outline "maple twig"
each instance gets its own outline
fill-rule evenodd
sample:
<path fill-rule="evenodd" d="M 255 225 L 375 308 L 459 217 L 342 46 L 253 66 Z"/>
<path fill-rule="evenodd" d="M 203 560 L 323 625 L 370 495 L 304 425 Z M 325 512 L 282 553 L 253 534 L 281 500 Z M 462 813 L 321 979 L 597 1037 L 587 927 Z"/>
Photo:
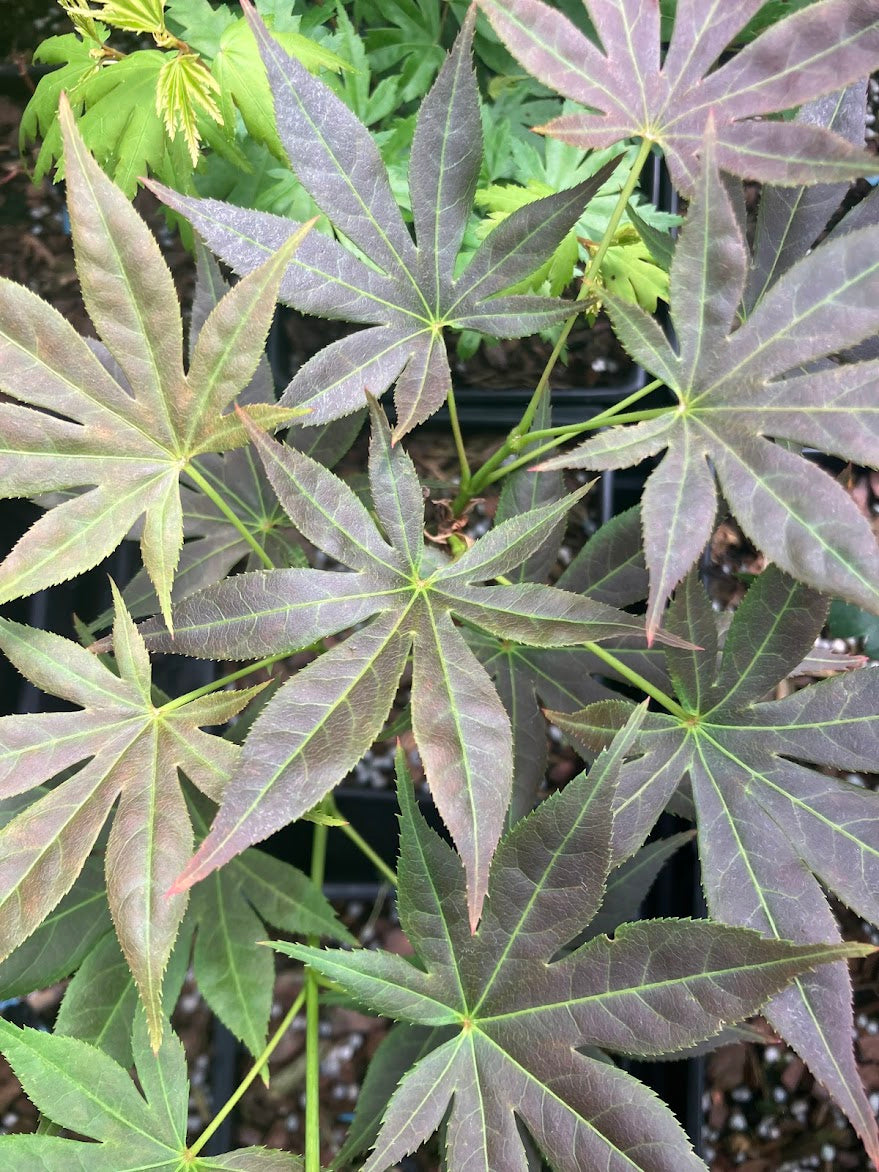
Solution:
<path fill-rule="evenodd" d="M 471 480 L 471 472 L 458 416 L 454 390 L 450 388 L 447 400 L 447 404 L 460 470 L 462 487 L 469 484 Z"/>
<path fill-rule="evenodd" d="M 196 1156 L 219 1127 L 266 1065 L 274 1051 L 289 1027 L 302 1008 L 306 995 L 304 988 L 295 1000 L 261 1053 L 256 1059 L 254 1065 L 217 1113 L 205 1129 L 188 1149 L 188 1156 Z"/>
<path fill-rule="evenodd" d="M 320 987 L 317 974 L 309 967 L 305 976 L 306 1028 L 305 1172 L 321 1172 L 320 1149 L 320 1073 L 319 1032 Z M 325 871 L 328 829 L 326 825 L 314 824 L 311 866 L 311 880 L 318 890 L 322 889 Z M 308 944 L 313 947 L 320 945 L 319 937 L 313 934 L 308 937 Z"/>
<path fill-rule="evenodd" d="M 618 198 L 601 240 L 586 266 L 576 300 L 581 302 L 591 291 L 591 281 L 603 262 L 630 199 L 634 191 L 653 145 L 652 140 L 643 139 L 638 153 Z M 540 402 L 548 386 L 550 378 L 573 326 L 579 316 L 579 311 L 566 320 L 530 400 L 521 419 L 513 430 L 515 434 L 522 435 L 527 434 Z"/>
<path fill-rule="evenodd" d="M 531 464 L 542 455 L 562 445 L 567 439 L 572 438 L 582 431 L 603 426 L 605 422 L 611 422 L 609 418 L 598 422 L 591 420 L 570 429 L 560 429 L 551 439 L 507 464 L 501 466 L 481 481 L 480 488 L 484 488 L 520 468 Z M 622 424 L 635 423 L 659 417 L 669 412 L 672 408 L 665 407 L 619 415 L 613 422 Z M 542 433 L 532 433 L 539 438 Z M 554 433 L 557 429 L 551 429 Z"/>

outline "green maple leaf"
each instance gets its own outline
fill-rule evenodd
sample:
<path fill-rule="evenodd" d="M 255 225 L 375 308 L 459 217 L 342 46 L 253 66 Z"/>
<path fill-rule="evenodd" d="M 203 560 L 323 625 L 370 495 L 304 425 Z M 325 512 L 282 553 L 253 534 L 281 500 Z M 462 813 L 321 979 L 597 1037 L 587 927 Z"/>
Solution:
<path fill-rule="evenodd" d="M 220 414 L 249 382 L 262 353 L 280 278 L 297 238 L 222 300 L 202 329 L 188 371 L 184 373 L 181 318 L 173 278 L 145 224 L 87 152 L 68 105 L 62 104 L 68 198 L 77 264 L 86 308 L 120 373 L 121 385 L 59 313 L 26 289 L 7 280 L 0 283 L 0 388 L 18 402 L 0 404 L 0 496 L 25 496 L 93 486 L 51 509 L 24 535 L 0 567 L 0 601 L 29 594 L 83 572 L 111 552 L 143 515 L 142 558 L 166 615 L 170 615 L 170 591 L 183 537 L 179 481 L 196 455 L 242 446 L 246 439 L 235 414 Z M 246 408 L 254 417 L 273 427 L 290 420 L 290 412 L 269 403 Z"/>
<path fill-rule="evenodd" d="M 207 696 L 179 706 L 154 707 L 149 662 L 145 646 L 117 594 L 114 639 L 119 676 L 78 645 L 57 635 L 0 619 L 0 647 L 21 673 L 42 689 L 81 706 L 80 711 L 12 716 L 0 719 L 0 773 L 3 795 L 21 795 L 85 761 L 73 774 L 24 808 L 0 832 L 0 936 L 3 958 L 24 942 L 73 886 L 117 800 L 106 850 L 107 897 L 117 934 L 147 1011 L 151 1035 L 157 1042 L 162 1032 L 161 980 L 185 910 L 186 899 L 164 895 L 192 849 L 194 834 L 176 771 L 183 768 L 190 780 L 218 801 L 239 749 L 235 745 L 202 732 L 199 726 L 222 724 L 242 709 L 259 688 Z"/>
<path fill-rule="evenodd" d="M 640 620 L 604 604 L 539 584 L 484 585 L 527 558 L 579 495 L 526 512 L 491 531 L 454 563 L 424 548 L 422 489 L 410 458 L 392 439 L 385 415 L 372 399 L 373 428 L 369 462 L 371 496 L 378 524 L 350 488 L 317 462 L 250 429 L 277 498 L 295 525 L 308 539 L 355 573 L 296 569 L 243 574 L 192 596 L 176 608 L 173 639 L 155 621 L 143 627 L 149 646 L 202 657 L 253 658 L 299 648 L 373 619 L 294 676 L 267 704 L 244 743 L 241 767 L 226 792 L 210 834 L 178 882 L 179 888 L 195 882 L 248 846 L 311 809 L 361 758 L 384 726 L 411 648 L 413 652 L 412 710 L 414 731 L 437 805 L 464 857 L 470 880 L 471 914 L 475 924 L 485 889 L 488 863 L 501 831 L 512 784 L 511 729 L 496 691 L 451 619 L 454 615 L 494 633 L 539 646 L 566 646 L 590 639 L 643 633 Z"/>
<path fill-rule="evenodd" d="M 621 925 L 612 940 L 601 934 L 557 960 L 558 951 L 589 924 L 602 902 L 608 870 L 612 780 L 637 725 L 637 718 L 593 767 L 523 820 L 501 841 L 494 859 L 483 917 L 476 934 L 470 935 L 463 871 L 459 857 L 422 821 L 406 778 L 399 785 L 402 819 L 399 906 L 401 922 L 415 950 L 414 962 L 389 953 L 332 951 L 278 942 L 278 950 L 302 960 L 347 989 L 360 1003 L 395 1018 L 433 1031 L 432 1048 L 403 1076 L 389 1104 L 365 1172 L 387 1169 L 423 1143 L 446 1116 L 446 1159 L 450 1169 L 523 1171 L 529 1166 L 517 1123 L 521 1120 L 540 1152 L 556 1172 L 580 1172 L 586 1168 L 672 1172 L 703 1168 L 671 1113 L 652 1093 L 599 1052 L 662 1055 L 691 1046 L 749 1014 L 800 971 L 839 957 L 867 953 L 864 945 L 795 945 L 762 938 L 758 933 L 706 922 L 666 920 Z"/>
<path fill-rule="evenodd" d="M 874 769 L 879 721 L 879 674 L 867 667 L 815 683 L 780 700 L 766 700 L 774 687 L 799 665 L 821 631 L 829 603 L 771 566 L 758 577 L 736 612 L 719 657 L 716 622 L 707 596 L 693 574 L 681 585 L 666 618 L 669 628 L 705 650 L 685 652 L 666 648 L 668 666 L 682 709 L 682 716 L 649 713 L 637 738 L 642 756 L 622 766 L 615 803 L 614 857 L 623 859 L 638 846 L 683 778 L 688 775 L 694 805 L 706 898 L 712 916 L 778 937 L 802 941 L 839 940 L 839 930 L 821 887 L 826 888 L 868 921 L 879 924 L 879 795 L 809 767 L 802 762 L 848 770 Z M 879 1150 L 879 1134 L 852 1055 L 851 989 L 846 966 L 834 964 L 802 978 L 769 1003 L 764 1012 L 847 1113 L 874 1159 Z M 593 713 L 588 708 L 581 714 L 549 714 L 565 731 L 595 747 Z"/>
<path fill-rule="evenodd" d="M 124 1068 L 100 1050 L 80 1040 L 16 1027 L 0 1019 L 0 1047 L 30 1098 L 47 1119 L 95 1142 L 86 1142 L 47 1135 L 21 1134 L 0 1136 L 0 1158 L 9 1169 L 38 1169 L 48 1172 L 180 1172 L 298 1172 L 302 1161 L 288 1153 L 253 1147 L 213 1157 L 191 1157 L 186 1144 L 189 1090 L 184 1049 L 175 1035 L 168 1030 L 157 1052 L 151 1053 L 142 1014 L 133 1030 L 133 1050 L 140 1091 Z"/>

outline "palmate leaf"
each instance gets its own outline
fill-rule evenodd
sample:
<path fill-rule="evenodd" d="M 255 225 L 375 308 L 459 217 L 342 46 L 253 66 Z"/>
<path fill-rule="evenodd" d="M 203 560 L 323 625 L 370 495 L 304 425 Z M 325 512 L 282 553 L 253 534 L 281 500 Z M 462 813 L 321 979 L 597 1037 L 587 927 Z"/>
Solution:
<path fill-rule="evenodd" d="M 452 621 L 452 614 L 493 633 L 538 646 L 560 646 L 644 631 L 639 619 L 604 604 L 541 584 L 485 585 L 528 557 L 584 490 L 552 505 L 530 510 L 492 530 L 455 562 L 441 562 L 424 547 L 422 489 L 410 458 L 392 439 L 385 415 L 372 399 L 373 427 L 369 461 L 371 495 L 381 531 L 356 495 L 329 471 L 305 455 L 273 441 L 247 424 L 278 498 L 297 528 L 311 541 L 355 573 L 292 569 L 244 574 L 195 595 L 176 608 L 173 638 L 153 622 L 144 628 L 149 646 L 205 658 L 255 658 L 299 648 L 376 617 L 290 679 L 267 704 L 244 744 L 242 760 L 207 839 L 176 884 L 177 891 L 202 878 L 245 848 L 311 809 L 353 767 L 378 736 L 389 713 L 409 652 L 413 648 L 412 725 L 436 804 L 466 863 L 471 920 L 475 926 L 485 892 L 489 863 L 503 825 L 512 780 L 511 727 L 492 683 Z"/>
<path fill-rule="evenodd" d="M 413 242 L 391 190 L 387 172 L 370 133 L 327 86 L 287 55 L 245 4 L 262 53 L 274 95 L 279 133 L 299 180 L 337 229 L 372 263 L 366 263 L 341 244 L 313 232 L 303 243 L 281 283 L 280 299 L 302 311 L 366 324 L 371 327 L 331 344 L 302 366 L 280 401 L 310 408 L 309 423 L 321 423 L 361 408 L 366 390 L 378 397 L 395 382 L 396 439 L 440 408 L 452 384 L 443 335 L 446 326 L 474 329 L 496 337 L 523 336 L 560 322 L 571 312 L 571 305 L 535 294 L 496 296 L 538 269 L 577 220 L 587 202 L 614 169 L 613 162 L 584 183 L 523 208 L 490 234 L 456 279 L 455 266 L 471 208 L 482 159 L 482 133 L 476 81 L 471 62 L 473 13 L 465 22 L 453 50 L 419 112 L 411 151 L 409 185 L 417 244 Z M 160 198 L 189 220 L 211 249 L 238 273 L 250 273 L 299 225 L 283 218 L 210 200 L 196 200 L 156 186 Z"/>
<path fill-rule="evenodd" d="M 868 75 L 879 64 L 879 17 L 874 6 L 857 0 L 824 0 L 775 24 L 723 65 L 709 73 L 726 47 L 763 5 L 764 0 L 746 0 L 734 6 L 718 0 L 679 0 L 668 53 L 660 60 L 660 5 L 639 0 L 583 1 L 603 48 L 584 36 L 565 16 L 540 0 L 478 0 L 500 38 L 527 70 L 549 87 L 596 112 L 562 115 L 540 129 L 580 148 L 603 148 L 635 135 L 661 145 L 676 188 L 690 197 L 697 185 L 699 152 L 709 117 L 713 114 L 718 132 L 718 163 L 726 172 L 763 181 L 792 184 L 856 178 L 866 170 L 866 156 L 830 130 L 798 123 L 763 119 L 764 115 L 789 109 Z"/>
<path fill-rule="evenodd" d="M 302 1161 L 288 1153 L 253 1147 L 213 1157 L 190 1157 L 186 1142 L 189 1090 L 184 1049 L 175 1035 L 168 1030 L 156 1054 L 150 1052 L 142 1013 L 133 1030 L 133 1048 L 140 1092 L 125 1069 L 100 1050 L 80 1040 L 16 1027 L 0 1019 L 0 1047 L 27 1093 L 39 1110 L 56 1124 L 96 1142 L 67 1139 L 56 1136 L 21 1134 L 0 1136 L 0 1159 L 8 1169 L 39 1169 L 43 1172 L 176 1172 L 183 1168 L 196 1172 L 297 1172 Z"/>
<path fill-rule="evenodd" d="M 193 464 L 219 495 L 238 523 L 234 524 L 228 513 L 206 495 L 183 484 L 180 488 L 184 539 L 171 593 L 172 603 L 177 603 L 195 592 L 226 577 L 239 562 L 246 562 L 249 569 L 261 566 L 252 546 L 241 533 L 243 528 L 276 566 L 307 565 L 307 558 L 252 449 L 248 446 L 224 454 L 214 453 L 199 457 Z M 348 451 L 362 425 L 362 413 L 315 428 L 290 427 L 285 440 L 330 468 Z M 230 289 L 211 255 L 201 246 L 197 250 L 196 283 L 189 335 L 190 354 L 207 318 Z M 138 571 L 122 592 L 128 612 L 135 618 L 156 614 L 160 606 L 146 570 Z M 273 382 L 265 355 L 261 358 L 251 383 L 238 395 L 238 404 L 274 404 Z M 112 621 L 111 610 L 95 619 L 93 629 L 100 630 Z M 139 525 L 129 535 L 139 534 Z"/>
<path fill-rule="evenodd" d="M 147 1011 L 150 1031 L 156 1046 L 162 1034 L 161 981 L 187 902 L 181 896 L 165 899 L 166 890 L 192 849 L 193 833 L 177 774 L 179 766 L 198 787 L 218 801 L 239 749 L 200 730 L 200 726 L 224 723 L 239 711 L 259 688 L 208 696 L 168 710 L 153 707 L 148 656 L 141 638 L 117 595 L 114 640 L 119 677 L 77 644 L 52 634 L 0 619 L 0 648 L 22 674 L 46 691 L 81 706 L 79 711 L 4 717 L 0 722 L 0 795 L 23 794 L 82 762 L 74 774 L 26 807 L 0 831 L 0 936 L 3 958 L 29 937 L 72 887 L 117 799 L 106 851 L 107 894 L 116 931 Z"/>
<path fill-rule="evenodd" d="M 812 647 L 826 615 L 828 602 L 771 567 L 757 578 L 735 615 L 718 661 L 714 616 L 705 592 L 692 574 L 680 587 L 667 617 L 670 628 L 705 649 L 701 652 L 665 651 L 685 717 L 648 714 L 638 737 L 643 756 L 622 766 L 616 798 L 614 857 L 626 858 L 644 838 L 682 778 L 688 774 L 695 805 L 704 889 L 712 916 L 778 937 L 803 941 L 838 940 L 838 928 L 822 891 L 822 885 L 871 922 L 879 921 L 879 795 L 799 763 L 829 764 L 838 769 L 875 769 L 879 717 L 879 674 L 867 667 L 813 684 L 778 701 L 764 699 Z M 875 1119 L 859 1080 L 851 1048 L 851 991 L 845 965 L 834 965 L 802 978 L 768 1005 L 766 1014 L 846 1112 L 875 1160 L 879 1152 Z M 579 715 L 552 717 L 577 738 Z"/>
<path fill-rule="evenodd" d="M 703 1167 L 668 1109 L 641 1084 L 608 1061 L 579 1052 L 577 1046 L 655 1055 L 690 1046 L 751 1013 L 797 973 L 838 956 L 864 955 L 867 945 L 795 945 L 765 939 L 755 932 L 702 922 L 666 920 L 622 925 L 611 940 L 603 934 L 551 964 L 553 956 L 592 919 L 601 903 L 608 869 L 613 777 L 637 727 L 638 716 L 593 767 L 516 826 L 498 846 L 482 921 L 474 936 L 469 934 L 463 870 L 459 858 L 426 824 L 416 810 L 411 786 L 401 778 L 402 823 L 399 912 L 419 966 L 390 953 L 326 951 L 283 943 L 275 946 L 338 982 L 359 1001 L 388 1016 L 451 1034 L 404 1075 L 389 1105 L 364 1172 L 386 1170 L 428 1138 L 446 1114 L 446 1159 L 450 1172 L 525 1172 L 527 1161 L 516 1119 L 522 1121 L 545 1159 L 558 1172 L 600 1168 L 613 1172 L 676 1172 Z"/>
<path fill-rule="evenodd" d="M 62 316 L 28 290 L 9 281 L 0 282 L 0 388 L 18 402 L 0 404 L 0 497 L 19 496 L 88 488 L 47 512 L 17 544 L 0 567 L 0 601 L 29 594 L 85 571 L 113 551 L 139 517 L 144 517 L 141 544 L 144 563 L 165 614 L 170 614 L 170 591 L 183 537 L 179 479 L 194 455 L 242 446 L 245 436 L 234 414 L 221 414 L 251 379 L 263 349 L 281 274 L 304 229 L 268 262 L 229 293 L 204 325 L 186 374 L 183 367 L 181 319 L 173 279 L 146 225 L 85 149 L 68 104 L 61 101 L 68 197 L 76 258 L 85 306 L 126 383 L 119 384 Z M 289 421 L 290 412 L 271 404 L 249 407 L 250 414 L 270 427 Z"/>
<path fill-rule="evenodd" d="M 627 350 L 674 390 L 679 406 L 647 422 L 607 430 L 543 467 L 624 468 L 666 448 L 668 453 L 647 480 L 642 505 L 646 561 L 651 575 L 648 627 L 654 627 L 671 592 L 697 558 L 709 538 L 715 514 L 714 476 L 746 535 L 778 565 L 816 589 L 845 598 L 873 611 L 879 610 L 879 551 L 869 526 L 845 491 L 827 473 L 774 439 L 809 445 L 860 463 L 879 465 L 879 414 L 874 391 L 878 368 L 875 362 L 835 366 L 803 374 L 801 368 L 864 338 L 879 326 L 879 256 L 872 231 L 853 231 L 824 245 L 788 270 L 768 291 L 742 327 L 730 334 L 745 286 L 748 258 L 745 243 L 714 161 L 713 143 L 709 134 L 698 190 L 677 245 L 671 272 L 671 307 L 681 352 L 675 353 L 655 322 L 637 308 L 609 298 L 608 308 Z"/>

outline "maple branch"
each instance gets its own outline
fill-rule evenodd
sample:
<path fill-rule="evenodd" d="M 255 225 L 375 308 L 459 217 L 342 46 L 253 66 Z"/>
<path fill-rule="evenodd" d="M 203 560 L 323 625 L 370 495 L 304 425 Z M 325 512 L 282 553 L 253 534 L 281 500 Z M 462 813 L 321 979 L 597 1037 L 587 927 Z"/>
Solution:
<path fill-rule="evenodd" d="M 459 421 L 455 397 L 453 388 L 450 387 L 447 399 L 447 405 L 457 454 L 460 468 L 462 485 L 469 485 L 472 478 L 469 462 L 467 456 Z"/>
<path fill-rule="evenodd" d="M 267 569 L 273 569 L 277 568 L 268 554 L 227 503 L 191 461 L 186 467 L 184 471 L 230 522 L 256 554 Z"/>

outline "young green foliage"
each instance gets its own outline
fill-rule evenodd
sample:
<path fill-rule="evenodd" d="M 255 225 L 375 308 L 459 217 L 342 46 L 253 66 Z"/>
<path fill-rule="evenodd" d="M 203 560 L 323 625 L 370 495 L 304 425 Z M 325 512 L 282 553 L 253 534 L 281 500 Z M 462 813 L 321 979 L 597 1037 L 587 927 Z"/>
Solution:
<path fill-rule="evenodd" d="M 637 848 L 684 777 L 688 774 L 695 810 L 704 889 L 711 914 L 724 922 L 741 924 L 775 937 L 803 941 L 838 941 L 839 931 L 822 886 L 870 922 L 879 923 L 879 795 L 799 763 L 806 762 L 848 770 L 874 769 L 879 721 L 879 675 L 870 667 L 838 675 L 773 701 L 765 698 L 802 660 L 821 630 L 828 602 L 771 566 L 758 577 L 735 615 L 719 657 L 715 619 L 705 592 L 693 574 L 680 586 L 667 618 L 669 628 L 702 648 L 701 652 L 666 649 L 668 668 L 685 716 L 649 713 L 637 738 L 641 756 L 621 767 L 615 803 L 614 858 L 624 859 Z M 851 989 L 845 965 L 832 965 L 799 979 L 764 1010 L 850 1117 L 873 1157 L 879 1152 L 876 1123 L 860 1081 L 851 1048 Z M 594 747 L 591 712 L 550 715 L 564 730 Z"/>
<path fill-rule="evenodd" d="M 761 299 L 743 325 L 731 333 L 749 274 L 746 244 L 717 167 L 709 133 L 698 189 L 676 248 L 671 273 L 672 318 L 680 346 L 677 354 L 654 321 L 635 307 L 609 297 L 608 306 L 617 331 L 631 353 L 672 389 L 679 407 L 646 422 L 608 429 L 543 467 L 623 468 L 667 448 L 665 457 L 647 480 L 642 506 L 645 555 L 651 578 L 648 628 L 655 627 L 667 599 L 709 540 L 716 510 L 713 476 L 746 534 L 782 568 L 818 590 L 846 598 L 870 610 L 879 610 L 879 550 L 868 523 L 838 482 L 779 440 L 808 445 L 874 467 L 879 459 L 879 414 L 875 399 L 876 362 L 802 370 L 817 360 L 864 339 L 879 327 L 879 263 L 870 232 L 853 231 L 832 240 L 790 268 Z"/>
<path fill-rule="evenodd" d="M 613 162 L 579 185 L 521 208 L 488 236 L 459 276 L 455 269 L 482 161 L 482 133 L 477 90 L 470 53 L 474 15 L 467 20 L 435 84 L 421 106 L 412 143 L 409 185 L 417 245 L 403 220 L 375 143 L 367 130 L 327 86 L 287 56 L 246 5 L 266 65 L 275 98 L 278 129 L 299 180 L 336 227 L 366 258 L 366 262 L 341 244 L 314 232 L 304 241 L 281 283 L 280 299 L 302 311 L 366 324 L 371 327 L 330 344 L 301 367 L 280 402 L 310 408 L 310 422 L 321 423 L 361 408 L 366 390 L 378 397 L 395 382 L 396 440 L 436 411 L 449 395 L 451 379 L 443 332 L 446 327 L 475 329 L 495 337 L 519 337 L 563 321 L 572 312 L 569 304 L 533 294 L 497 295 L 533 273 L 550 255 L 614 168 Z M 156 187 L 163 201 L 187 218 L 209 246 L 238 273 L 250 273 L 300 225 L 268 213 L 245 210 L 211 200 L 199 200 Z"/>
<path fill-rule="evenodd" d="M 717 127 L 718 164 L 727 172 L 767 182 L 806 183 L 858 177 L 865 168 L 864 155 L 829 130 L 763 117 L 798 105 L 868 75 L 879 64 L 879 17 L 875 5 L 857 0 L 826 0 L 793 14 L 769 28 L 726 63 L 711 71 L 726 47 L 763 5 L 764 0 L 747 0 L 733 5 L 721 0 L 678 0 L 671 42 L 661 61 L 659 4 L 641 0 L 583 1 L 602 47 L 586 37 L 563 14 L 540 0 L 477 0 L 500 38 L 530 73 L 563 96 L 597 112 L 563 115 L 539 129 L 578 147 L 603 148 L 635 135 L 659 144 L 677 189 L 689 197 L 697 186 L 700 146 L 711 116 Z"/>
<path fill-rule="evenodd" d="M 702 922 L 666 920 L 622 925 L 612 940 L 601 934 L 560 959 L 552 959 L 592 919 L 602 903 L 609 866 L 613 780 L 637 730 L 639 713 L 592 769 L 546 801 L 502 840 L 496 852 L 481 924 L 470 934 L 461 859 L 422 821 L 405 774 L 398 783 L 402 813 L 400 919 L 416 951 L 416 964 L 389 953 L 326 951 L 295 945 L 275 945 L 338 983 L 372 1010 L 435 1030 L 435 1048 L 405 1073 L 391 1100 L 364 1172 L 383 1172 L 428 1138 L 446 1114 L 446 1157 L 450 1169 L 522 1170 L 528 1166 L 516 1119 L 520 1119 L 555 1172 L 579 1172 L 586 1167 L 671 1172 L 703 1167 L 668 1109 L 635 1079 L 593 1052 L 595 1047 L 631 1054 L 658 1054 L 688 1047 L 753 1012 L 795 974 L 841 956 L 864 954 L 866 945 L 795 945 L 764 939 L 755 932 Z"/>
<path fill-rule="evenodd" d="M 290 255 L 308 229 L 303 226 L 271 259 L 227 295 L 204 324 L 187 373 L 183 365 L 181 316 L 172 276 L 144 222 L 86 151 L 68 104 L 62 103 L 68 195 L 75 252 L 85 306 L 118 371 L 119 382 L 58 312 L 20 285 L 0 281 L 0 388 L 19 403 L 0 403 L 0 496 L 11 497 L 91 487 L 54 506 L 24 535 L 0 567 L 0 602 L 26 595 L 76 575 L 97 564 L 113 550 L 142 516 L 142 557 L 166 618 L 170 615 L 170 592 L 183 538 L 179 480 L 193 456 L 242 446 L 246 436 L 235 414 L 221 414 L 250 381 L 263 350 L 280 279 Z M 246 412 L 269 428 L 289 422 L 296 413 L 271 403 L 248 406 Z"/>
<path fill-rule="evenodd" d="M 169 1030 L 156 1053 L 150 1052 L 142 1013 L 133 1030 L 133 1050 L 140 1090 L 133 1083 L 127 1071 L 100 1050 L 80 1040 L 16 1027 L 0 1019 L 0 1047 L 30 1098 L 47 1119 L 95 1143 L 49 1135 L 18 1134 L 0 1136 L 0 1159 L 8 1169 L 39 1169 L 43 1172 L 176 1172 L 184 1168 L 189 1172 L 301 1172 L 302 1162 L 291 1154 L 257 1147 L 246 1148 L 215 1157 L 191 1157 L 186 1142 L 189 1090 L 183 1046 Z"/>
<path fill-rule="evenodd" d="M 175 608 L 174 634 L 159 634 L 155 622 L 144 628 L 150 647 L 203 657 L 254 658 L 299 648 L 377 616 L 288 681 L 266 705 L 245 743 L 240 769 L 227 789 L 212 831 L 175 886 L 178 891 L 202 878 L 246 847 L 311 809 L 353 767 L 377 737 L 391 707 L 409 652 L 413 648 L 412 712 L 414 730 L 436 803 L 466 863 L 472 923 L 477 922 L 486 887 L 488 865 L 502 829 L 512 782 L 511 727 L 491 682 L 452 621 L 452 614 L 498 634 L 538 646 L 560 646 L 644 631 L 640 620 L 605 604 L 539 584 L 483 585 L 514 567 L 542 544 L 546 529 L 562 518 L 581 493 L 524 513 L 491 531 L 456 561 L 443 562 L 424 547 L 422 489 L 410 457 L 393 442 L 382 409 L 371 399 L 373 426 L 369 468 L 372 501 L 381 530 L 352 490 L 310 457 L 250 430 L 279 501 L 299 531 L 355 573 L 298 569 L 250 573 L 194 595 Z"/>

